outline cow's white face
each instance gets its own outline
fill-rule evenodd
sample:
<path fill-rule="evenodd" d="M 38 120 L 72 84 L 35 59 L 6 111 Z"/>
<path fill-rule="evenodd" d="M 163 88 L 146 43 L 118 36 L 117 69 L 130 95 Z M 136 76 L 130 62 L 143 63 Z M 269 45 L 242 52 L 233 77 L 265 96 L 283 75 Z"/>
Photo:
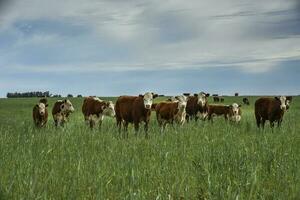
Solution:
<path fill-rule="evenodd" d="M 151 109 L 151 108 L 153 101 L 153 94 L 149 92 L 148 92 L 144 94 L 143 97 L 144 105 L 146 109 Z"/>
<path fill-rule="evenodd" d="M 234 116 L 238 115 L 239 113 L 240 105 L 236 104 L 238 103 L 233 103 L 231 106 L 232 112 Z"/>
<path fill-rule="evenodd" d="M 46 112 L 46 107 L 44 103 L 39 103 L 38 106 L 39 110 L 39 114 L 42 115 L 44 115 Z"/>
<path fill-rule="evenodd" d="M 185 111 L 187 103 L 185 102 L 178 101 L 178 108 L 180 112 L 181 112 Z"/>
<path fill-rule="evenodd" d="M 179 95 L 181 96 L 176 96 L 175 98 L 175 102 L 178 102 L 178 108 L 180 112 L 181 110 L 181 112 L 185 110 L 187 105 L 187 97 L 183 95 Z"/>
<path fill-rule="evenodd" d="M 207 101 L 207 95 L 205 93 L 201 92 L 202 93 L 199 93 L 197 97 L 198 97 L 198 104 L 203 107 L 204 106 L 206 105 Z"/>
<path fill-rule="evenodd" d="M 287 104 L 288 104 L 285 96 L 281 96 L 278 98 L 280 101 L 280 106 L 281 110 L 286 110 L 287 108 Z"/>
<path fill-rule="evenodd" d="M 103 114 L 107 116 L 114 117 L 115 116 L 115 112 L 114 105 L 112 101 L 109 101 L 108 103 L 108 107 L 107 105 L 103 111 Z"/>
<path fill-rule="evenodd" d="M 74 108 L 72 104 L 69 100 L 64 100 L 62 105 L 61 106 L 61 110 L 64 112 L 74 112 L 75 109 Z"/>

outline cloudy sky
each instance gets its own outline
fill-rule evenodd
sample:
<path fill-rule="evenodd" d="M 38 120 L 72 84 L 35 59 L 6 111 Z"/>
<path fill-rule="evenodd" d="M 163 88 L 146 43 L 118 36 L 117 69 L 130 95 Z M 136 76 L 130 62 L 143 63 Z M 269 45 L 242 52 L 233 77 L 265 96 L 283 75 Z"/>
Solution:
<path fill-rule="evenodd" d="M 212 93 L 229 94 L 236 92 L 243 94 L 300 94 L 300 0 L 229 0 L 225 1 L 213 0 L 154 0 L 150 1 L 136 0 L 16 0 L 5 1 L 0 0 L 0 97 L 4 97 L 7 92 L 19 91 L 48 90 L 52 93 L 92 95 L 106 95 L 137 94 L 149 90 L 164 94 L 205 91 Z"/>

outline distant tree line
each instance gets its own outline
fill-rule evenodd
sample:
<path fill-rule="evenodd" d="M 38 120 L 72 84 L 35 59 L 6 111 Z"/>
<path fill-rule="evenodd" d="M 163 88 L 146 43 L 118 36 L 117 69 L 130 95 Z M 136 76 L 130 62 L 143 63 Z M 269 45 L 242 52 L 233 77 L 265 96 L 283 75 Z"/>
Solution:
<path fill-rule="evenodd" d="M 7 98 L 14 98 L 29 97 L 50 97 L 51 95 L 49 91 L 44 92 L 38 91 L 35 91 L 31 92 L 22 92 L 24 93 L 17 92 L 11 93 L 7 93 Z"/>
<path fill-rule="evenodd" d="M 50 92 L 48 91 L 44 92 L 38 91 L 33 91 L 31 92 L 19 92 L 7 93 L 7 98 L 16 98 L 33 97 L 53 97 L 60 98 L 63 96 L 59 94 L 50 94 Z M 67 97 L 70 98 L 75 97 L 71 94 L 68 94 Z M 77 97 L 82 97 L 82 95 L 78 94 Z"/>

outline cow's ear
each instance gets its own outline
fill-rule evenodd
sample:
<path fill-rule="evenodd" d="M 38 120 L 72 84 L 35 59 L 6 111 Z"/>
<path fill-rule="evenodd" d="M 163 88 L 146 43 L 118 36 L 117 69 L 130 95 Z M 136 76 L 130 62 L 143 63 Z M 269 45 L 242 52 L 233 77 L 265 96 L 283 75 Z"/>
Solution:
<path fill-rule="evenodd" d="M 184 96 L 190 96 L 190 93 L 183 93 Z"/>
<path fill-rule="evenodd" d="M 143 97 L 143 95 L 141 94 L 139 94 L 139 97 Z"/>
<path fill-rule="evenodd" d="M 211 95 L 208 93 L 207 92 L 206 97 L 209 97 Z"/>
<path fill-rule="evenodd" d="M 279 97 L 276 96 L 275 98 L 276 100 L 280 100 Z"/>
<path fill-rule="evenodd" d="M 194 93 L 194 96 L 197 97 L 199 95 L 196 93 Z"/>
<path fill-rule="evenodd" d="M 48 104 L 45 104 L 45 107 L 48 107 Z"/>
<path fill-rule="evenodd" d="M 153 94 L 153 98 L 157 98 L 159 95 L 157 94 Z"/>

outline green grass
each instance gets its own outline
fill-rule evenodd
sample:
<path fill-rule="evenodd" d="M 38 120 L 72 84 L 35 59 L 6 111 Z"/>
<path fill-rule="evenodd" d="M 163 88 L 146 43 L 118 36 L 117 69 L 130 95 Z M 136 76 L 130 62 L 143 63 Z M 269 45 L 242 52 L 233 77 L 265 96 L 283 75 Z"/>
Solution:
<path fill-rule="evenodd" d="M 119 139 L 115 121 L 109 117 L 105 119 L 101 130 L 97 129 L 91 131 L 84 123 L 81 111 L 81 106 L 83 99 L 76 98 L 71 99 L 77 111 L 70 117 L 70 122 L 63 128 L 55 128 L 51 114 L 46 129 L 36 129 L 33 125 L 31 114 L 33 106 L 39 99 L 0 99 L 0 199 L 176 199 L 300 199 L 300 193 L 300 98 L 295 98 L 290 109 L 284 118 L 283 126 L 279 129 L 271 130 L 268 125 L 264 131 L 256 128 L 253 112 L 253 104 L 255 97 L 251 97 L 251 106 L 243 106 L 242 124 L 234 125 L 225 122 L 223 118 L 216 119 L 213 124 L 200 121 L 186 124 L 182 127 L 167 127 L 165 134 L 161 134 L 153 112 L 149 130 L 150 138 L 145 140 L 143 130 L 136 138 L 131 125 L 128 139 Z M 225 103 L 240 102 L 242 97 L 225 97 Z M 50 111 L 55 99 L 50 99 Z"/>

